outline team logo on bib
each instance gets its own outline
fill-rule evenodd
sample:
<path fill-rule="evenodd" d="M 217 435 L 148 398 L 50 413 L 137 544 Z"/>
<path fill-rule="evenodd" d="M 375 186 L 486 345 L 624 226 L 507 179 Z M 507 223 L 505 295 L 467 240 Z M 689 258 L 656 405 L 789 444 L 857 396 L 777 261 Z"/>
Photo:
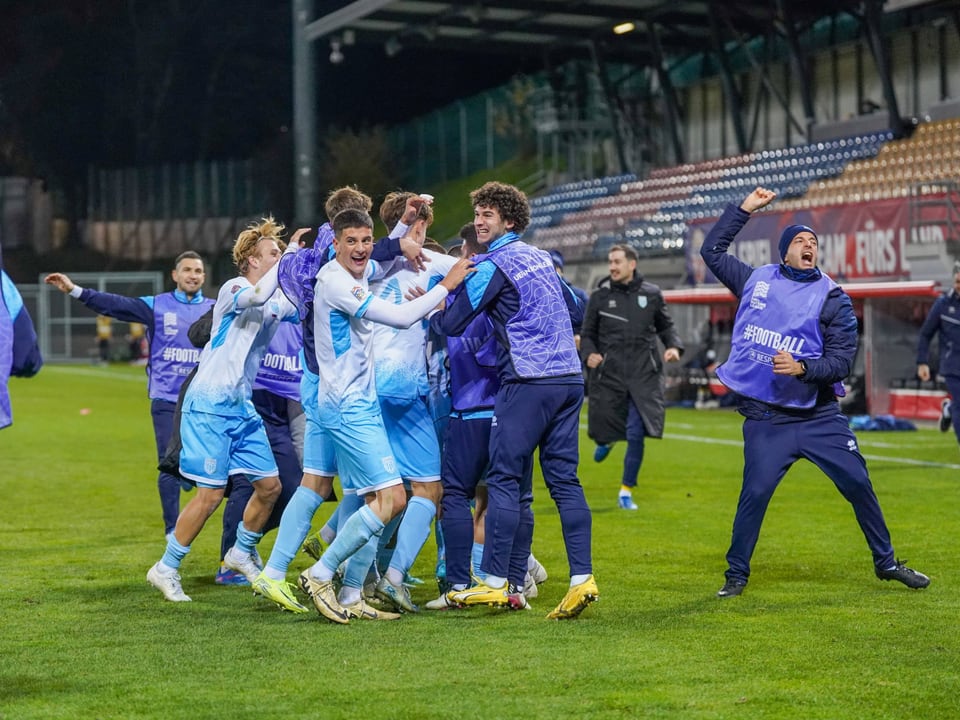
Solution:
<path fill-rule="evenodd" d="M 173 312 L 165 312 L 163 315 L 163 334 L 169 336 L 177 335 L 178 329 L 177 315 Z"/>
<path fill-rule="evenodd" d="M 766 303 L 762 301 L 767 298 L 769 291 L 769 283 L 762 281 L 758 281 L 755 287 L 750 300 L 750 307 L 759 310 L 764 310 L 766 306 Z"/>
<path fill-rule="evenodd" d="M 647 296 L 637 296 L 637 303 L 640 308 L 643 309 L 647 307 L 647 303 L 648 301 Z"/>

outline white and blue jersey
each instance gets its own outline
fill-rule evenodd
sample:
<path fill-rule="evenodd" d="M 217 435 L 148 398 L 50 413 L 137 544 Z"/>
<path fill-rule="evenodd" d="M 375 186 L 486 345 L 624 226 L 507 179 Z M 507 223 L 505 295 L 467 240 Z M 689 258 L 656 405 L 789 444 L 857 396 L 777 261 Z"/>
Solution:
<path fill-rule="evenodd" d="M 409 400 L 427 396 L 429 389 L 426 362 L 426 333 L 429 323 L 421 321 L 404 330 L 384 325 L 376 325 L 374 329 L 375 371 L 378 396 Z M 430 260 L 425 271 L 419 272 L 405 259 L 395 261 L 382 277 L 370 283 L 370 293 L 387 302 L 399 305 L 405 302 L 404 295 L 411 287 L 418 286 L 424 290 L 429 290 L 439 282 L 456 263 L 456 258 L 424 249 L 423 253 Z"/>
<path fill-rule="evenodd" d="M 280 322 L 285 321 L 298 322 L 297 310 L 281 292 L 273 291 L 266 302 L 255 304 L 244 303 L 244 295 L 255 293 L 255 286 L 243 277 L 237 277 L 222 285 L 214 307 L 212 336 L 201 353 L 199 368 L 185 396 L 184 410 L 228 416 L 254 416 L 256 412 L 251 399 L 253 385 L 263 358 Z"/>
<path fill-rule="evenodd" d="M 423 482 L 440 481 L 440 447 L 427 399 L 430 390 L 427 371 L 426 342 L 428 323 L 421 321 L 403 330 L 380 324 L 375 325 L 373 336 L 376 386 L 386 429 L 398 466 L 398 470 L 403 479 Z M 429 251 L 423 251 L 430 261 L 425 272 L 419 272 L 406 260 L 397 260 L 383 278 L 371 283 L 370 292 L 388 303 L 399 305 L 404 302 L 404 293 L 414 285 L 426 290 L 437 284 L 456 263 L 456 258 Z"/>
<path fill-rule="evenodd" d="M 201 353 L 197 373 L 184 396 L 181 432 L 180 474 L 204 487 L 225 487 L 230 475 L 241 473 L 253 479 L 276 476 L 278 472 L 263 423 L 252 402 L 253 385 L 263 357 L 281 321 L 298 321 L 298 311 L 277 288 L 277 275 L 275 266 L 254 286 L 244 277 L 233 278 L 222 286 L 213 310 L 213 334 Z"/>
<path fill-rule="evenodd" d="M 370 261 L 364 278 L 356 279 L 338 262 L 330 262 L 317 273 L 314 307 L 314 336 L 319 374 L 318 407 L 320 423 L 333 439 L 344 488 L 364 494 L 398 483 L 400 478 L 384 426 L 376 390 L 373 343 L 374 323 L 382 323 L 405 329 L 417 322 L 433 307 L 446 297 L 446 289 L 438 285 L 419 299 L 400 305 L 385 302 L 370 293 L 368 281 L 376 273 L 390 269 Z"/>

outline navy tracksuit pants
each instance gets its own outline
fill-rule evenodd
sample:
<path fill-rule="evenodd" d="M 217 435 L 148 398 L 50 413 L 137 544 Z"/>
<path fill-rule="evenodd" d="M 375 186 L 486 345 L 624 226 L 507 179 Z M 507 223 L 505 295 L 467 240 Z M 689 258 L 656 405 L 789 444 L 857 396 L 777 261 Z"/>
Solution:
<path fill-rule="evenodd" d="M 172 532 L 175 527 L 180 510 L 180 497 L 181 487 L 180 478 L 161 471 L 158 476 L 157 485 L 161 503 L 165 536 Z M 155 398 L 151 402 L 151 413 L 159 462 L 163 459 L 174 429 L 174 417 L 177 403 Z"/>
<path fill-rule="evenodd" d="M 487 475 L 488 503 L 485 526 L 485 543 L 481 569 L 485 574 L 506 577 L 512 583 L 522 585 L 533 535 L 532 494 L 532 473 L 525 475 L 525 465 L 539 446 L 541 469 L 549 492 L 558 509 L 571 575 L 590 574 L 592 570 L 591 544 L 592 518 L 577 473 L 579 457 L 579 419 L 583 398 L 583 386 L 578 384 L 505 383 L 497 394 L 490 440 L 490 468 Z"/>
<path fill-rule="evenodd" d="M 733 527 L 731 546 L 727 554 L 728 569 L 725 574 L 727 579 L 746 581 L 750 573 L 750 560 L 757 542 L 764 515 L 774 492 L 787 471 L 798 459 L 806 458 L 822 470 L 851 505 L 872 554 L 875 567 L 883 569 L 894 566 L 894 553 L 885 521 L 868 475 L 865 461 L 859 451 L 856 439 L 843 415 L 838 412 L 832 415 L 803 419 L 780 415 L 769 421 L 746 419 L 743 425 L 744 451 L 745 460 L 742 487 Z"/>
<path fill-rule="evenodd" d="M 958 441 L 960 443 L 960 376 L 952 375 L 946 375 L 945 380 L 950 398 L 950 404 L 951 422 Z"/>
<path fill-rule="evenodd" d="M 489 464 L 489 442 L 491 427 L 491 417 L 479 417 L 470 419 L 454 416 L 448 420 L 444 435 L 441 477 L 443 486 L 442 507 L 442 524 L 445 547 L 446 580 L 453 585 L 470 585 L 471 552 L 474 538 L 473 521 L 470 504 L 476 494 L 476 489 Z"/>

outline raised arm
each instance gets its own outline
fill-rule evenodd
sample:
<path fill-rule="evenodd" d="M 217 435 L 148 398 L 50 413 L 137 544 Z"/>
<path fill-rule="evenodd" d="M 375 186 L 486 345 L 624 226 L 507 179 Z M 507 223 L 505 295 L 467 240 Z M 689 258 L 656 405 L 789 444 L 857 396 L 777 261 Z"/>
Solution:
<path fill-rule="evenodd" d="M 744 285 L 752 272 L 753 268 L 727 252 L 732 241 L 749 219 L 751 213 L 764 207 L 774 200 L 776 196 L 774 192 L 758 187 L 746 197 L 739 207 L 729 204 L 708 234 L 701 249 L 701 256 L 707 266 L 717 278 L 722 283 L 739 298 Z"/>

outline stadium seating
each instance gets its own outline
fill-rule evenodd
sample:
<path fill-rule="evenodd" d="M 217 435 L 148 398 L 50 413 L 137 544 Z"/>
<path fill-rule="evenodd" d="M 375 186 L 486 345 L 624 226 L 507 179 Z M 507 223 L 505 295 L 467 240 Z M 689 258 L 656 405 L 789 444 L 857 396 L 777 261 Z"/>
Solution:
<path fill-rule="evenodd" d="M 755 186 L 762 185 L 776 190 L 783 201 L 803 207 L 833 195 L 845 183 L 850 166 L 875 168 L 867 163 L 884 163 L 889 172 L 891 194 L 893 181 L 907 177 L 895 169 L 907 163 L 908 152 L 886 149 L 898 146 L 887 131 L 747 154 L 653 170 L 645 180 L 624 176 L 564 184 L 533 201 L 531 227 L 535 244 L 546 249 L 558 249 L 571 260 L 601 259 L 613 243 L 628 242 L 645 255 L 682 253 L 686 222 L 719 214 L 728 202 L 738 202 Z M 955 165 L 954 151 L 938 155 L 930 149 L 935 144 L 947 142 L 958 121 L 928 124 L 931 128 L 918 133 L 930 157 L 923 166 L 932 174 L 948 169 L 948 156 Z M 870 195 L 887 189 L 886 181 L 879 185 L 874 177 Z M 842 203 L 858 195 L 856 189 L 842 194 Z"/>

